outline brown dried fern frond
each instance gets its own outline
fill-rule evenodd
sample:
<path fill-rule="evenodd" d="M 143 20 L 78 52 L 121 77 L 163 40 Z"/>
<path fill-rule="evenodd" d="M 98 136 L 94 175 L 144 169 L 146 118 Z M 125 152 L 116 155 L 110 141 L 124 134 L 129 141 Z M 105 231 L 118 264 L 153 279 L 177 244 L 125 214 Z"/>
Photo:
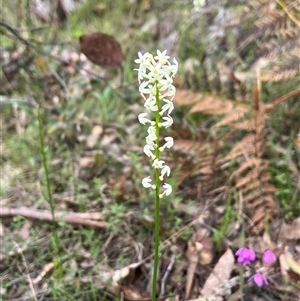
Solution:
<path fill-rule="evenodd" d="M 286 81 L 292 79 L 290 78 L 294 78 L 298 73 L 299 76 L 299 67 L 300 63 L 299 50 L 299 48 L 297 52 L 295 48 L 289 52 L 285 52 L 282 56 L 278 56 L 278 58 L 270 64 L 269 63 L 268 69 L 262 72 L 261 81 L 273 82 Z"/>
<path fill-rule="evenodd" d="M 215 169 L 214 168 L 223 170 L 233 166 L 235 168 L 231 174 L 230 179 L 232 180 L 233 188 L 238 190 L 242 194 L 245 206 L 251 213 L 252 222 L 249 226 L 249 231 L 256 234 L 263 231 L 267 222 L 272 221 L 278 215 L 278 206 L 275 196 L 276 188 L 270 184 L 270 175 L 268 171 L 269 162 L 266 158 L 266 140 L 265 133 L 268 125 L 269 111 L 276 105 L 292 96 L 299 94 L 300 89 L 293 91 L 286 95 L 277 99 L 269 104 L 264 104 L 261 97 L 260 78 L 258 73 L 258 80 L 252 98 L 252 104 L 246 103 L 241 103 L 228 99 L 225 100 L 211 96 L 199 97 L 198 100 L 192 108 L 189 113 L 201 112 L 210 115 L 223 115 L 220 121 L 213 126 L 213 130 L 226 126 L 230 130 L 219 141 L 218 147 L 225 146 L 235 141 L 233 145 L 225 157 L 221 158 L 217 158 L 213 156 L 206 161 L 204 166 L 200 164 L 197 166 L 198 170 L 209 171 L 211 177 Z M 236 142 L 233 137 L 239 130 L 243 130 L 244 136 Z M 206 169 L 210 162 L 214 162 L 212 170 Z"/>
<path fill-rule="evenodd" d="M 231 161 L 235 159 L 240 156 L 246 155 L 247 156 L 251 156 L 255 151 L 255 145 L 254 147 L 255 139 L 255 135 L 253 134 L 249 134 L 237 143 L 231 150 L 225 158 L 226 161 Z"/>
<path fill-rule="evenodd" d="M 254 208 L 255 210 L 252 218 L 253 226 L 249 227 L 253 233 L 257 232 L 261 232 L 264 228 L 266 220 L 265 219 L 265 214 L 263 218 L 260 213 L 264 211 L 269 220 L 273 220 L 278 213 L 277 204 L 274 195 L 274 187 L 269 184 L 270 176 L 267 170 L 269 162 L 263 158 L 265 151 L 265 141 L 264 130 L 266 126 L 267 115 L 266 112 L 266 106 L 261 101 L 260 82 L 258 79 L 253 96 L 253 103 L 255 126 L 253 133 L 255 138 L 253 142 L 254 142 L 255 151 L 254 156 L 257 160 L 255 166 L 249 167 L 249 171 L 247 175 L 243 175 L 247 171 L 246 163 L 244 168 L 239 168 L 240 173 L 236 173 L 236 177 L 239 178 L 249 177 L 249 179 L 255 178 L 255 183 L 248 183 L 253 188 L 246 193 L 248 193 L 245 197 L 246 202 L 248 208 Z M 244 180 L 238 179 L 236 187 L 240 188 Z"/>
<path fill-rule="evenodd" d="M 250 111 L 248 107 L 242 104 L 240 104 L 237 106 L 225 116 L 222 120 L 215 124 L 214 128 L 221 127 L 231 125 L 238 121 L 239 120 L 245 117 L 246 114 Z"/>
<path fill-rule="evenodd" d="M 226 157 L 219 160 L 217 164 L 222 164 L 226 162 L 234 162 L 238 165 L 231 175 L 231 178 L 234 182 L 234 187 L 242 193 L 246 208 L 253 210 L 253 225 L 249 228 L 253 233 L 261 232 L 264 228 L 266 218 L 259 213 L 264 212 L 268 215 L 270 220 L 274 219 L 278 211 L 277 204 L 274 196 L 275 188 L 270 183 L 270 176 L 267 170 L 269 162 L 263 158 L 265 151 L 265 138 L 264 133 L 268 118 L 267 107 L 262 102 L 259 81 L 254 90 L 252 108 L 247 106 L 247 114 L 242 114 L 242 121 L 238 122 L 231 116 L 232 112 L 228 113 L 224 117 L 215 127 L 224 125 L 225 124 L 234 128 L 243 125 L 243 129 L 248 133 L 239 141 L 233 146 Z M 247 123 L 252 125 L 248 128 L 244 127 Z"/>
<path fill-rule="evenodd" d="M 266 198 L 260 200 L 260 203 L 269 203 L 269 201 L 272 205 L 270 207 L 266 206 L 262 206 L 257 208 L 254 213 L 251 219 L 251 223 L 249 226 L 250 229 L 253 234 L 258 234 L 262 232 L 262 230 L 266 228 L 267 223 L 274 218 L 271 217 L 277 214 L 277 209 L 278 208 L 274 209 L 272 199 Z"/>
<path fill-rule="evenodd" d="M 233 109 L 237 108 L 241 111 L 245 111 L 246 113 L 250 109 L 244 104 L 233 101 L 234 100 L 224 98 L 219 96 L 215 96 L 208 93 L 204 93 L 194 92 L 190 90 L 181 89 L 177 89 L 176 93 L 173 100 L 174 104 L 178 106 L 186 106 L 193 105 L 192 109 L 190 110 L 188 114 L 199 113 L 201 112 L 210 115 L 223 115 L 229 113 L 233 113 Z"/>
<path fill-rule="evenodd" d="M 287 15 L 280 11 L 273 11 L 266 14 L 264 18 L 260 18 L 254 23 L 257 29 L 254 33 L 255 38 L 262 37 L 270 37 L 275 36 L 284 38 L 288 38 L 292 39 L 298 36 L 297 28 L 294 27 Z"/>
<path fill-rule="evenodd" d="M 261 196 L 262 192 L 260 190 L 256 190 L 255 191 L 255 186 L 252 186 L 251 189 L 252 190 L 250 194 L 247 194 L 246 198 L 245 196 L 244 198 L 244 202 L 248 204 L 249 202 L 249 204 L 253 203 L 254 200 L 256 200 Z M 272 185 L 269 184 L 264 186 L 264 193 L 268 194 L 272 194 L 272 195 L 278 190 Z M 258 187 L 258 185 L 256 184 L 257 185 L 256 187 Z"/>
<path fill-rule="evenodd" d="M 240 175 L 245 171 L 252 167 L 253 167 L 257 166 L 261 164 L 261 160 L 259 158 L 253 157 L 243 162 L 238 169 L 234 171 L 231 175 L 231 178 L 235 178 L 239 175 Z"/>
<path fill-rule="evenodd" d="M 238 26 L 238 21 L 241 24 L 239 37 L 237 42 L 237 46 L 236 50 L 241 54 L 246 47 L 253 48 L 250 44 L 255 43 L 255 60 L 249 64 L 252 64 L 260 58 L 267 58 L 271 61 L 277 61 L 277 57 L 281 54 L 286 45 L 294 46 L 298 43 L 299 37 L 299 26 L 300 22 L 293 22 L 300 19 L 297 18 L 298 11 L 294 1 L 284 1 L 285 6 L 281 8 L 278 4 L 282 0 L 270 0 L 266 1 L 253 0 L 242 3 L 244 4 L 237 15 L 236 15 L 223 26 Z M 287 67 L 285 73 L 281 78 L 286 79 L 293 76 L 294 72 L 288 71 L 293 69 Z M 245 25 L 250 23 L 254 24 L 254 26 Z M 278 74 L 277 81 L 281 80 Z M 227 4 L 231 7 L 231 2 Z M 288 65 L 292 67 L 296 65 Z"/>
<path fill-rule="evenodd" d="M 253 117 L 252 119 L 248 119 L 240 122 L 237 122 L 232 125 L 235 129 L 240 130 L 251 131 L 255 129 L 255 120 Z"/>
<path fill-rule="evenodd" d="M 234 105 L 233 101 L 225 99 L 224 100 L 219 98 L 208 95 L 207 96 L 198 101 L 194 107 L 189 111 L 189 114 L 198 113 L 196 112 L 201 112 L 205 113 L 209 115 L 222 115 L 232 111 Z"/>

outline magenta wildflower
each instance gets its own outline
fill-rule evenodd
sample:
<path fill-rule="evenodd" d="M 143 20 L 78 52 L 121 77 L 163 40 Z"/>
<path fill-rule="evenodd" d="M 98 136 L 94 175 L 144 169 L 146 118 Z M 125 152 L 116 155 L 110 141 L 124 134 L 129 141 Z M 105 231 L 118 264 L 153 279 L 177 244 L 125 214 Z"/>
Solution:
<path fill-rule="evenodd" d="M 264 285 L 262 284 L 268 285 L 268 282 L 266 278 L 263 274 L 257 273 L 255 274 L 249 278 L 248 282 L 249 282 L 253 280 L 256 284 L 257 286 L 261 287 Z"/>
<path fill-rule="evenodd" d="M 240 263 L 242 263 L 244 266 L 251 262 L 255 260 L 256 256 L 255 257 L 255 252 L 253 250 L 245 248 L 241 248 L 234 254 L 237 256 L 238 256 L 237 262 Z"/>
<path fill-rule="evenodd" d="M 276 260 L 276 256 L 272 251 L 268 250 L 264 252 L 263 257 L 263 262 L 267 264 L 270 264 L 275 262 Z"/>

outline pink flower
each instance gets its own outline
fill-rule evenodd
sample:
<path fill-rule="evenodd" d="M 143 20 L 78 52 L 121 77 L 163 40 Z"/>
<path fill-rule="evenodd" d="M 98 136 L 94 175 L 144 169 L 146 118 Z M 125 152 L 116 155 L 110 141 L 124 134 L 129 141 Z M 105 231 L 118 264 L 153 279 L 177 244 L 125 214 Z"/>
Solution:
<path fill-rule="evenodd" d="M 276 260 L 276 256 L 272 251 L 268 250 L 264 252 L 263 257 L 263 262 L 267 264 L 270 264 L 275 262 Z"/>
<path fill-rule="evenodd" d="M 237 262 L 240 263 L 242 263 L 244 266 L 253 261 L 254 261 L 256 257 L 254 251 L 250 249 L 245 248 L 241 248 L 234 254 L 237 256 L 238 256 Z"/>
<path fill-rule="evenodd" d="M 252 281 L 253 280 L 256 284 L 257 286 L 262 287 L 263 284 L 268 285 L 268 282 L 265 276 L 259 273 L 257 273 L 255 274 L 249 278 L 248 282 Z"/>

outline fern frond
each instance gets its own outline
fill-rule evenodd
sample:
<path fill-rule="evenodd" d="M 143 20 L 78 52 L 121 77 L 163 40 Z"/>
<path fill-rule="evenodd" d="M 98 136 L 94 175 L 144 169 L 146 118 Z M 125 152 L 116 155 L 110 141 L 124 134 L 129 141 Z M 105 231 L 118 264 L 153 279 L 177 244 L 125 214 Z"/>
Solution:
<path fill-rule="evenodd" d="M 253 181 L 257 179 L 257 175 L 256 172 L 252 171 L 250 171 L 247 175 L 242 178 L 238 179 L 235 185 L 236 188 L 239 189 L 243 188 L 244 186 L 249 184 L 253 182 Z"/>
<path fill-rule="evenodd" d="M 242 188 L 241 191 L 244 196 L 244 199 L 246 195 L 252 191 L 259 187 L 260 183 L 258 180 L 254 180 L 256 181 L 253 181 L 247 185 L 248 186 Z"/>
<path fill-rule="evenodd" d="M 197 104 L 189 111 L 189 115 L 190 114 L 198 112 L 202 112 L 205 113 L 209 115 L 220 115 L 225 114 L 232 111 L 234 105 L 233 101 L 224 99 L 224 100 L 216 98 L 212 96 L 206 96 L 206 97 L 197 102 Z"/>
<path fill-rule="evenodd" d="M 253 118 L 249 119 L 247 119 L 243 121 L 234 123 L 232 126 L 236 129 L 238 130 L 253 131 L 255 128 L 255 119 Z"/>
<path fill-rule="evenodd" d="M 255 167 L 259 165 L 261 162 L 261 160 L 255 157 L 253 157 L 248 160 L 244 161 L 237 170 L 236 170 L 231 174 L 231 178 L 236 178 L 237 176 L 241 176 L 242 173 L 247 170 L 251 167 Z"/>
<path fill-rule="evenodd" d="M 244 202 L 248 204 L 249 203 L 251 207 L 251 203 L 262 195 L 262 191 L 260 190 L 254 190 L 254 193 L 253 191 L 245 197 L 244 198 Z M 264 194 L 270 194 L 272 195 L 277 191 L 276 188 L 272 185 L 269 184 L 264 186 L 263 191 Z"/>
<path fill-rule="evenodd" d="M 250 111 L 248 107 L 245 105 L 240 104 L 234 108 L 231 112 L 220 121 L 213 126 L 216 127 L 220 127 L 228 125 L 231 125 L 232 123 L 237 121 L 242 118 Z"/>
<path fill-rule="evenodd" d="M 296 74 L 300 72 L 299 71 L 300 57 L 291 53 L 284 53 L 283 55 L 278 57 L 278 59 L 273 62 L 269 65 L 268 69 L 263 72 L 261 77 L 262 81 L 268 81 L 273 82 L 286 81 L 296 76 Z"/>
<path fill-rule="evenodd" d="M 226 161 L 230 161 L 236 158 L 241 155 L 245 154 L 250 155 L 254 153 L 255 151 L 254 142 L 255 144 L 255 135 L 253 134 L 249 134 L 240 141 L 234 146 L 226 157 Z"/>
<path fill-rule="evenodd" d="M 204 97 L 205 96 L 200 93 L 194 93 L 193 91 L 189 90 L 177 89 L 176 93 L 173 100 L 174 103 L 179 106 L 184 106 L 193 104 L 198 101 L 204 98 Z"/>

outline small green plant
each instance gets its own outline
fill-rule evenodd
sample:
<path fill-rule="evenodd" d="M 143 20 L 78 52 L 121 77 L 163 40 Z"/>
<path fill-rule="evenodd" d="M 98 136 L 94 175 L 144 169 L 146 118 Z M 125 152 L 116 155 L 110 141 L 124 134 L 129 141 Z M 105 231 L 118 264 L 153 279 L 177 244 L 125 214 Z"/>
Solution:
<path fill-rule="evenodd" d="M 38 106 L 36 110 L 37 110 L 38 127 L 39 134 L 40 152 L 42 163 L 44 174 L 46 191 L 45 192 L 44 197 L 50 207 L 50 211 L 52 216 L 52 220 L 53 230 L 51 240 L 54 251 L 55 257 L 54 263 L 55 261 L 55 268 L 57 272 L 57 277 L 61 278 L 63 272 L 62 268 L 62 264 L 60 256 L 60 243 L 59 239 L 57 226 L 55 214 L 55 204 L 52 195 L 50 180 L 50 176 L 49 169 L 47 163 L 47 152 L 48 148 L 45 147 L 44 141 L 41 109 Z M 54 294 L 54 298 L 56 298 L 55 291 L 53 289 Z"/>
<path fill-rule="evenodd" d="M 226 232 L 230 223 L 236 219 L 236 215 L 232 209 L 232 205 L 231 203 L 232 199 L 231 195 L 229 195 L 226 205 L 225 210 L 222 221 L 221 225 L 219 226 L 217 231 L 213 233 L 213 239 L 216 244 L 217 249 L 220 249 L 222 245 L 222 239 L 225 235 L 226 237 Z"/>

